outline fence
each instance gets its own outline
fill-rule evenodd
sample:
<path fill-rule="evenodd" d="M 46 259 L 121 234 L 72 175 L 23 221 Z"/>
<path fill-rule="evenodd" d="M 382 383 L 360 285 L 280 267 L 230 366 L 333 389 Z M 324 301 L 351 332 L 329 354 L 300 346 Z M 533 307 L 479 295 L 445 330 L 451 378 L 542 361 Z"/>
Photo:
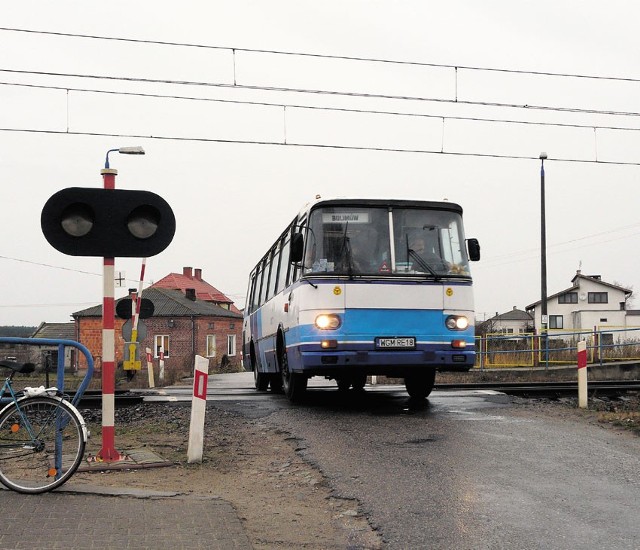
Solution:
<path fill-rule="evenodd" d="M 536 333 L 508 334 L 489 334 L 476 338 L 476 348 L 477 352 L 475 368 L 528 367 L 575 364 L 577 349 L 577 343 L 581 340 L 586 340 L 587 346 L 588 362 L 603 364 L 607 362 L 640 360 L 640 327 L 608 327 L 596 327 L 592 330 L 571 331 L 549 330 Z"/>

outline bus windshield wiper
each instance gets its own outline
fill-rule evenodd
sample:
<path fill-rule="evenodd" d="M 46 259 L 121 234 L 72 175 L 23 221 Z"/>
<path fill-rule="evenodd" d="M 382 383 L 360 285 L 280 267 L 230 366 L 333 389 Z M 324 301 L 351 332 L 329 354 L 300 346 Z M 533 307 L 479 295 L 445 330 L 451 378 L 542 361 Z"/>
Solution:
<path fill-rule="evenodd" d="M 409 248 L 408 251 L 408 256 L 415 260 L 419 267 L 425 272 L 427 272 L 433 276 L 435 280 L 439 280 L 441 276 L 436 273 L 431 266 L 428 265 L 414 250 Z"/>
<path fill-rule="evenodd" d="M 416 251 L 409 247 L 408 236 L 407 237 L 407 259 L 412 258 L 424 272 L 427 272 L 433 276 L 436 281 L 440 279 L 440 276 L 436 272 Z"/>

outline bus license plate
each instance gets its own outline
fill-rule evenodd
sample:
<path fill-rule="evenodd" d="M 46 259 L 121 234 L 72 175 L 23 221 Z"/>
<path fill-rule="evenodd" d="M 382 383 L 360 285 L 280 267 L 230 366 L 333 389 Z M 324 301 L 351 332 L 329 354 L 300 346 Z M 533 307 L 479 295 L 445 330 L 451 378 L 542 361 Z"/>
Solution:
<path fill-rule="evenodd" d="M 416 345 L 416 341 L 415 337 L 377 337 L 375 340 L 375 345 L 376 349 L 404 349 L 406 350 L 415 349 Z"/>

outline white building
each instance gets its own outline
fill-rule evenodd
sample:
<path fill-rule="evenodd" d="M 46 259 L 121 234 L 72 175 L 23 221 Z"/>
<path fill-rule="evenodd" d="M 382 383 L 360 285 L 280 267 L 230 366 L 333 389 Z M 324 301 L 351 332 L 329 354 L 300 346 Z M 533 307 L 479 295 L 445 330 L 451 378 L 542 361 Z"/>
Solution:
<path fill-rule="evenodd" d="M 525 311 L 520 310 L 514 305 L 513 309 L 507 312 L 500 314 L 496 311 L 496 315 L 485 321 L 487 332 L 494 334 L 498 333 L 505 334 L 512 334 L 516 335 L 532 332 L 534 323 L 532 315 Z"/>
<path fill-rule="evenodd" d="M 548 329 L 553 330 L 557 329 L 568 331 L 590 330 L 603 328 L 620 329 L 637 325 L 638 315 L 629 315 L 626 309 L 626 303 L 632 294 L 632 290 L 602 281 L 600 275 L 585 276 L 578 270 L 572 281 L 573 286 L 547 297 Z M 541 300 L 526 306 L 526 311 L 533 316 L 536 328 L 539 330 L 542 325 L 541 320 Z"/>

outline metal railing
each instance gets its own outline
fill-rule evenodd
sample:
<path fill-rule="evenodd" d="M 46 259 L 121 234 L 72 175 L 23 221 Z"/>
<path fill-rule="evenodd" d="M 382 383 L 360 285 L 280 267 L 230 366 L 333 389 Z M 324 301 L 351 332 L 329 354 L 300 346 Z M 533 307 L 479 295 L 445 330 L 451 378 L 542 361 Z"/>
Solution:
<path fill-rule="evenodd" d="M 640 327 L 623 327 L 599 326 L 592 330 L 568 331 L 552 329 L 535 333 L 505 334 L 499 333 L 476 337 L 476 348 L 477 352 L 475 368 L 532 367 L 575 364 L 578 342 L 584 340 L 587 344 L 588 362 L 601 365 L 607 362 L 640 360 Z"/>
<path fill-rule="evenodd" d="M 72 402 L 75 407 L 90 383 L 93 376 L 94 364 L 91 354 L 87 348 L 78 342 L 70 340 L 56 339 L 30 338 L 0 337 L 0 344 L 8 344 L 34 346 L 57 346 L 58 350 L 58 358 L 56 371 L 57 375 L 56 387 L 64 394 L 65 358 L 65 347 L 71 347 L 76 348 L 85 356 L 87 363 L 87 371 L 77 390 Z"/>

